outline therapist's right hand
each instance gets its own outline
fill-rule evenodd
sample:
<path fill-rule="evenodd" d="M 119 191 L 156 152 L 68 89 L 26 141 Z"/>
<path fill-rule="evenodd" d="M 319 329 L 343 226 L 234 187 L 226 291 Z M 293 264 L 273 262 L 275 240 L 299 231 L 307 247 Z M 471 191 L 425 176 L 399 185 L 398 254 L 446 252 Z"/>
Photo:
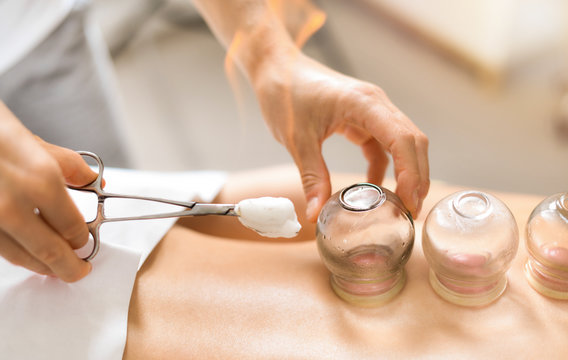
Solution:
<path fill-rule="evenodd" d="M 55 276 L 67 282 L 74 282 L 86 276 L 91 270 L 91 264 L 79 258 L 73 250 L 84 246 L 88 240 L 88 230 L 83 217 L 67 192 L 66 184 L 79 186 L 92 182 L 97 176 L 77 152 L 47 143 L 34 136 L 0 100 L 0 255 L 10 262 L 41 274 Z"/>

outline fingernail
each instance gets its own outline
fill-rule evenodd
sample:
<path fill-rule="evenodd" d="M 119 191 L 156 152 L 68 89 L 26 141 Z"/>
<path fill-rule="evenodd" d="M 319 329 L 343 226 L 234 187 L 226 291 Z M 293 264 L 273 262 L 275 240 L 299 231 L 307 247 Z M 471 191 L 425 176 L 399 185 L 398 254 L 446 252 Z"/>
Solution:
<path fill-rule="evenodd" d="M 415 190 L 412 195 L 412 199 L 414 207 L 415 214 L 416 213 L 417 213 L 419 209 L 419 199 L 418 190 Z"/>
<path fill-rule="evenodd" d="M 317 218 L 317 212 L 316 214 L 318 203 L 318 199 L 319 198 L 315 197 L 309 200 L 307 205 L 306 212 L 307 218 L 311 221 L 315 220 L 316 216 Z"/>

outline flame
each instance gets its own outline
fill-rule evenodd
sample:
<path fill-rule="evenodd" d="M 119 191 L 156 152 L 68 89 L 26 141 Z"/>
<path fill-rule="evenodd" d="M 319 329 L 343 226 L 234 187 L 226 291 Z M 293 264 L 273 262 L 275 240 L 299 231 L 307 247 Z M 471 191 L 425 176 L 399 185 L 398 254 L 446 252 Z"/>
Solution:
<path fill-rule="evenodd" d="M 324 12 L 318 8 L 308 0 L 268 0 L 268 4 L 272 13 L 276 15 L 282 22 L 298 48 L 302 48 L 312 35 L 323 26 L 326 16 Z M 243 95 L 240 90 L 239 81 L 239 76 L 234 59 L 234 54 L 236 54 L 243 42 L 243 32 L 236 32 L 227 50 L 224 64 L 225 72 L 236 99 L 238 111 L 243 119 L 243 114 L 244 106 Z M 289 104 L 285 110 L 292 114 L 291 104 Z"/>
<path fill-rule="evenodd" d="M 269 0 L 269 4 L 272 10 L 282 21 L 285 25 L 290 35 L 294 40 L 298 48 L 302 48 L 312 35 L 323 26 L 326 16 L 324 12 L 318 8 L 308 0 Z"/>
<path fill-rule="evenodd" d="M 226 56 L 224 61 L 224 65 L 225 73 L 229 81 L 231 88 L 236 99 L 237 107 L 241 119 L 245 118 L 244 117 L 244 101 L 242 92 L 240 90 L 238 78 L 238 74 L 233 56 L 241 45 L 243 40 L 243 36 L 242 32 L 237 32 L 234 36 L 232 41 L 229 47 L 228 47 Z"/>

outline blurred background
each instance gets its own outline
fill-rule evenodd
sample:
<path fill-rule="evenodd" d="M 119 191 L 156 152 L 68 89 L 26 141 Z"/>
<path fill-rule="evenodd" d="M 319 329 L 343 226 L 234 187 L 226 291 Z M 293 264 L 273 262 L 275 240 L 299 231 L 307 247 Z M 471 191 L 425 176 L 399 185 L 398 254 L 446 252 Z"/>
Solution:
<path fill-rule="evenodd" d="M 304 51 L 321 62 L 341 72 L 377 84 L 385 90 L 391 99 L 430 139 L 431 179 L 472 187 L 547 195 L 568 190 L 568 6 L 565 0 L 478 0 L 474 1 L 430 0 L 321 0 L 315 2 L 327 15 L 326 24 L 305 44 Z M 131 145 L 136 153 L 136 166 L 143 169 L 163 170 L 215 169 L 238 170 L 291 162 L 291 158 L 283 147 L 275 141 L 263 121 L 254 96 L 244 78 L 237 79 L 242 92 L 242 101 L 237 101 L 224 71 L 225 52 L 188 0 L 95 0 L 96 15 L 113 58 Z M 324 155 L 331 171 L 366 172 L 366 163 L 359 149 L 338 135 L 324 143 Z"/>

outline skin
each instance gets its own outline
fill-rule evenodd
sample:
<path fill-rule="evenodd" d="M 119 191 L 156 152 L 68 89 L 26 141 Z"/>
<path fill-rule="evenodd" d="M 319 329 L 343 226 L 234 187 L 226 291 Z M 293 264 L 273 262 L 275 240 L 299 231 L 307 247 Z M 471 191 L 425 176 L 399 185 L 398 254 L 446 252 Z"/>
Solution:
<path fill-rule="evenodd" d="M 428 138 L 388 98 L 384 91 L 375 85 L 346 76 L 326 67 L 301 53 L 290 35 L 297 32 L 293 24 L 283 22 L 272 9 L 270 1 L 256 0 L 241 0 L 228 2 L 220 0 L 198 0 L 194 2 L 219 40 L 229 49 L 228 56 L 244 71 L 255 91 L 264 117 L 275 138 L 286 147 L 296 164 L 300 173 L 307 204 L 307 218 L 314 223 L 321 208 L 330 195 L 331 189 L 330 176 L 322 154 L 322 145 L 325 139 L 335 133 L 341 134 L 360 147 L 369 164 L 367 175 L 369 182 L 381 184 L 391 155 L 393 162 L 397 184 L 396 193 L 416 219 L 429 189 Z"/>
<path fill-rule="evenodd" d="M 66 191 L 66 184 L 79 186 L 91 182 L 97 176 L 77 153 L 45 142 L 31 134 L 7 108 L 4 104 L 0 103 L 0 255 L 15 265 L 21 266 L 41 274 L 56 276 L 68 282 L 74 282 L 86 276 L 91 271 L 91 265 L 77 257 L 73 250 L 84 246 L 88 239 L 88 229 L 81 214 Z"/>
<path fill-rule="evenodd" d="M 225 228 L 227 217 L 210 217 L 210 231 L 205 233 L 176 224 L 162 239 L 137 274 L 129 308 L 127 340 L 123 359 L 433 359 L 567 359 L 566 334 L 568 327 L 568 302 L 546 298 L 532 289 L 523 274 L 527 255 L 522 231 L 519 251 L 507 273 L 508 285 L 502 296 L 490 305 L 477 308 L 463 307 L 447 302 L 435 293 L 429 282 L 429 265 L 423 254 L 421 235 L 426 213 L 444 196 L 465 189 L 435 182 L 424 204 L 424 212 L 417 220 L 414 248 L 406 266 L 407 278 L 404 288 L 393 300 L 374 308 L 358 308 L 340 299 L 330 287 L 328 269 L 322 264 L 315 242 L 290 239 L 274 244 L 272 239 L 249 241 L 237 230 L 221 237 L 215 234 L 219 227 Z M 284 193 L 304 202 L 300 180 L 295 169 L 289 166 L 290 175 L 285 175 L 286 169 L 269 169 L 264 177 L 260 171 L 230 177 L 218 200 L 222 202 L 249 197 L 251 193 L 274 196 Z M 509 206 L 516 219 L 526 219 L 543 197 L 499 192 L 495 195 Z M 335 191 L 361 180 L 365 175 L 331 173 Z M 386 186 L 394 185 L 393 180 L 386 178 Z M 304 205 L 296 203 L 298 211 Z M 266 184 L 265 178 L 274 179 Z"/>

